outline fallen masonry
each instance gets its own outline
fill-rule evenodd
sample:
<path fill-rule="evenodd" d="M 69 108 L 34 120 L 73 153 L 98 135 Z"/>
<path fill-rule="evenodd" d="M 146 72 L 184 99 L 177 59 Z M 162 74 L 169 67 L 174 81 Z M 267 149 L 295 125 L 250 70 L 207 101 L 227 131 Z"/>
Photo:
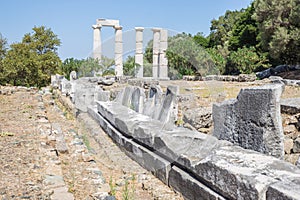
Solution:
<path fill-rule="evenodd" d="M 283 84 L 270 84 L 264 86 L 242 89 L 236 99 L 228 100 L 218 104 L 214 104 L 213 109 L 214 130 L 213 135 L 220 139 L 227 140 L 244 148 L 253 150 L 280 158 L 283 158 L 284 153 L 283 136 L 284 138 L 280 110 L 280 98 L 283 88 Z"/>
<path fill-rule="evenodd" d="M 300 168 L 277 158 L 244 148 L 225 140 L 219 140 L 215 137 L 184 128 L 172 126 L 169 122 L 173 120 L 172 115 L 176 109 L 176 103 L 175 98 L 177 89 L 171 87 L 167 93 L 157 99 L 161 109 L 155 112 L 165 114 L 159 115 L 146 115 L 140 110 L 146 107 L 139 104 L 140 98 L 132 97 L 138 93 L 136 88 L 127 88 L 127 93 L 113 101 L 95 101 L 86 105 L 87 111 L 101 126 L 106 132 L 130 157 L 155 175 L 163 182 L 179 192 L 187 199 L 269 199 L 300 199 Z M 271 97 L 268 105 L 276 114 L 278 105 L 276 96 L 280 95 L 279 86 L 265 86 L 267 94 L 260 93 L 266 101 Z M 255 103 L 250 98 L 254 92 L 249 89 L 240 98 L 251 105 L 255 104 L 264 110 L 263 104 L 254 97 Z M 264 117 L 264 113 L 253 116 L 248 112 L 248 120 L 253 122 Z M 259 123 L 265 124 L 275 123 L 276 115 Z M 247 113 L 248 105 L 233 103 L 226 106 L 233 107 L 237 104 Z M 283 150 L 280 145 L 276 151 L 275 156 L 280 157 Z M 156 94 L 151 102 L 155 104 Z M 166 113 L 170 118 L 159 118 L 166 117 Z M 266 137 L 259 135 L 260 139 Z"/>

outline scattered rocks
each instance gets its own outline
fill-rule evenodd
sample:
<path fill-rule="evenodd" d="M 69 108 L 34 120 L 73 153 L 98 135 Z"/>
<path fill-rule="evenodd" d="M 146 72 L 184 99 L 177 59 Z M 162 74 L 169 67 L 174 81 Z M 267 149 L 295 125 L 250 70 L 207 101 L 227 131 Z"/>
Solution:
<path fill-rule="evenodd" d="M 198 108 L 192 109 L 188 109 L 184 111 L 183 112 L 183 120 L 186 124 L 187 123 L 193 127 L 200 132 L 209 133 L 210 129 L 212 125 L 212 108 L 210 107 L 200 107 Z M 189 125 L 185 125 L 183 126 L 187 126 Z"/>
<path fill-rule="evenodd" d="M 293 152 L 296 153 L 300 153 L 300 138 L 298 138 L 294 141 Z"/>

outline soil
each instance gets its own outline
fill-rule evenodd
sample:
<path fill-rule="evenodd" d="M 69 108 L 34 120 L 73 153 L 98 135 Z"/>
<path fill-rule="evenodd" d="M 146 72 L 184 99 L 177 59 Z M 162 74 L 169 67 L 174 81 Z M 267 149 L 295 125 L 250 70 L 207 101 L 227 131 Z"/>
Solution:
<path fill-rule="evenodd" d="M 88 199 L 102 199 L 114 196 L 118 199 L 145 199 L 178 200 L 183 198 L 124 154 L 91 118 L 86 114 L 80 114 L 78 120 L 68 113 L 50 93 L 45 94 L 35 89 L 31 89 L 12 87 L 0 87 L 0 101 L 0 199 Z M 59 137 L 53 127 L 61 127 L 67 151 L 58 150 L 57 142 Z M 91 135 L 97 131 L 97 141 Z"/>

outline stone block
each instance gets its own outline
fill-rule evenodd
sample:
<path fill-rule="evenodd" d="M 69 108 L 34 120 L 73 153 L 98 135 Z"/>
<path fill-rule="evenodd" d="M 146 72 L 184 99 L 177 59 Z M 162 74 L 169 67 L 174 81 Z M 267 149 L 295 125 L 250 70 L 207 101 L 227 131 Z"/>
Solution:
<path fill-rule="evenodd" d="M 144 89 L 137 87 L 135 87 L 133 92 L 132 93 L 130 108 L 139 113 L 143 113 L 143 109 L 145 98 L 145 93 Z"/>
<path fill-rule="evenodd" d="M 168 174 L 171 168 L 171 163 L 152 152 L 146 148 L 138 144 L 133 140 L 126 137 L 120 132 L 115 128 L 105 119 L 98 113 L 95 107 L 89 107 L 89 113 L 92 117 L 97 119 L 101 126 L 116 143 L 123 149 L 124 149 L 126 154 L 141 165 L 141 166 L 150 171 L 157 177 L 166 184 L 168 184 Z"/>
<path fill-rule="evenodd" d="M 215 192 L 205 185 L 194 178 L 184 171 L 179 168 L 175 166 L 173 166 L 169 174 L 169 186 L 180 193 L 181 193 L 184 198 L 190 200 L 198 199 L 217 200 L 225 200 L 225 198 L 224 198 Z"/>
<path fill-rule="evenodd" d="M 296 179 L 292 180 L 288 180 L 277 182 L 268 187 L 266 198 L 266 200 L 272 200 L 276 199 L 281 200 L 299 200 L 300 198 L 300 179 Z"/>
<path fill-rule="evenodd" d="M 87 85 L 83 84 L 76 83 L 76 87 L 74 96 L 75 108 L 83 112 L 87 112 L 87 107 L 93 104 L 94 104 L 95 94 L 95 90 L 94 86 Z"/>
<path fill-rule="evenodd" d="M 90 107 L 102 122 L 99 122 L 103 128 L 131 157 L 165 181 L 167 176 L 169 163 L 187 171 L 196 181 L 196 183 L 188 178 L 186 184 L 191 184 L 190 187 L 196 187 L 199 181 L 207 187 L 203 189 L 207 192 L 202 195 L 208 195 L 212 191 L 227 199 L 253 199 L 264 200 L 269 186 L 279 181 L 300 179 L 300 171 L 297 167 L 273 157 L 232 145 L 229 141 L 221 141 L 212 136 L 189 130 L 182 128 L 169 129 L 161 122 L 135 112 L 130 109 L 115 102 L 97 102 L 97 111 L 94 107 Z M 169 172 L 169 174 L 173 173 L 174 181 L 187 175 L 177 171 Z M 180 189 L 181 185 L 173 185 Z M 130 138 L 124 137 L 130 134 Z M 168 180 L 172 181 L 170 175 Z"/>
<path fill-rule="evenodd" d="M 69 80 L 68 82 L 68 80 L 64 78 L 63 80 L 62 78 L 60 85 L 62 86 L 60 86 L 62 94 L 67 94 L 68 96 L 71 92 L 72 85 L 71 84 Z"/>
<path fill-rule="evenodd" d="M 280 98 L 283 88 L 281 84 L 272 84 L 263 86 L 245 89 L 241 90 L 236 100 L 229 100 L 222 103 L 216 104 L 213 105 L 213 114 L 214 128 L 213 135 L 222 140 L 227 140 L 244 148 L 250 149 L 280 158 L 283 158 L 284 152 L 282 123 L 280 109 Z"/>
<path fill-rule="evenodd" d="M 110 99 L 110 91 L 105 91 L 100 88 L 97 88 L 96 86 L 95 93 L 95 101 L 109 101 Z"/>
<path fill-rule="evenodd" d="M 168 85 L 166 94 L 158 111 L 158 113 L 155 113 L 153 118 L 158 120 L 162 122 L 168 124 L 166 123 L 174 124 L 177 119 L 178 109 L 177 95 L 179 94 L 179 87 L 177 86 L 169 86 Z"/>
<path fill-rule="evenodd" d="M 210 155 L 203 159 L 197 164 L 194 164 L 191 169 L 197 177 L 199 177 L 209 185 L 212 189 L 228 199 L 257 199 L 261 200 L 265 199 L 268 186 L 279 180 L 282 181 L 286 179 L 296 180 L 300 178 L 300 170 L 295 166 L 289 163 L 280 160 L 274 157 L 265 155 L 254 151 L 247 150 L 237 146 L 223 146 L 212 151 Z"/>
<path fill-rule="evenodd" d="M 122 91 L 120 91 L 115 100 L 117 102 L 129 108 L 130 108 L 131 102 L 131 97 L 134 90 L 134 87 L 130 86 L 129 87 L 125 87 Z"/>

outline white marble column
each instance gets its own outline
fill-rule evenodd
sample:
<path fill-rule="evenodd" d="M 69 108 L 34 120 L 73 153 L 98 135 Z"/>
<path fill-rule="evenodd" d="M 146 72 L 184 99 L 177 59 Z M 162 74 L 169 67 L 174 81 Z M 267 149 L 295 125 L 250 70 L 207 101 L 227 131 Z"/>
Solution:
<path fill-rule="evenodd" d="M 160 55 L 159 61 L 160 61 L 159 65 L 158 74 L 159 78 L 164 78 L 162 79 L 168 78 L 168 61 L 166 55 L 166 51 L 168 47 L 168 31 L 164 29 L 163 28 L 160 32 L 160 52 L 159 57 Z"/>
<path fill-rule="evenodd" d="M 101 42 L 101 26 L 99 25 L 93 25 L 92 27 L 94 31 L 93 32 L 93 58 L 101 60 L 102 51 Z"/>
<path fill-rule="evenodd" d="M 114 27 L 115 29 L 115 75 L 118 77 L 123 76 L 123 57 L 122 59 L 123 54 L 123 50 L 122 33 L 122 26 L 116 26 Z"/>
<path fill-rule="evenodd" d="M 152 76 L 154 78 L 158 78 L 158 74 L 159 60 L 160 39 L 160 33 L 161 29 L 159 28 L 154 28 L 152 29 L 153 33 L 153 59 Z"/>
<path fill-rule="evenodd" d="M 143 32 L 144 28 L 142 27 L 135 27 L 136 33 L 136 42 L 135 59 L 135 64 L 139 64 L 138 69 L 136 76 L 138 78 L 142 78 L 143 76 Z"/>

